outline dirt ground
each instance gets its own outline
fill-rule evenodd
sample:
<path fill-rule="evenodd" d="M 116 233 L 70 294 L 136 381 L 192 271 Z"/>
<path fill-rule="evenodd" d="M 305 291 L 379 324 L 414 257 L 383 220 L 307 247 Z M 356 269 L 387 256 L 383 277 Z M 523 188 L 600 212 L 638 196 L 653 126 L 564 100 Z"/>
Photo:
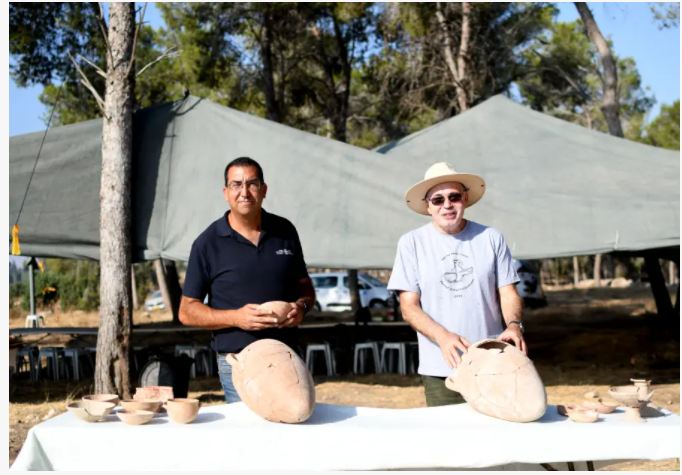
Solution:
<path fill-rule="evenodd" d="M 601 397 L 606 397 L 609 386 L 628 384 L 631 377 L 643 377 L 653 380 L 654 403 L 675 413 L 680 414 L 679 341 L 679 331 L 654 314 L 655 306 L 649 290 L 645 288 L 565 290 L 548 292 L 549 306 L 543 309 L 526 311 L 526 337 L 532 358 L 546 386 L 549 405 L 580 403 L 588 390 L 597 390 Z M 391 408 L 425 407 L 424 393 L 419 376 L 382 375 L 342 376 L 331 378 L 316 376 L 316 402 L 342 405 Z M 11 465 L 16 458 L 30 428 L 48 418 L 64 412 L 67 403 L 92 393 L 94 389 L 92 380 L 59 382 L 45 381 L 34 383 L 19 379 L 10 383 L 9 400 L 9 460 Z M 199 397 L 205 405 L 223 404 L 218 378 L 193 379 L 190 384 L 190 397 Z M 658 461 L 639 461 L 622 463 L 608 467 L 609 470 L 680 470 L 679 459 Z M 60 316 L 60 326 L 93 326 L 98 318 L 96 314 L 89 315 L 81 313 Z M 158 313 L 134 315 L 137 323 L 168 320 L 170 315 Z M 18 318 L 15 325 L 22 326 Z"/>

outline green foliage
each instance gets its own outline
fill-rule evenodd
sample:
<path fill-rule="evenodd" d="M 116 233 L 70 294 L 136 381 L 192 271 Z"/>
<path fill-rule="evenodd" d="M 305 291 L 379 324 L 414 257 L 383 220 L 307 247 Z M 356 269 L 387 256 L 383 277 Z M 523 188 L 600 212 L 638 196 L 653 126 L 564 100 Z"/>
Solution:
<path fill-rule="evenodd" d="M 518 83 L 522 102 L 535 109 L 590 128 L 606 132 L 608 128 L 600 109 L 603 93 L 603 85 L 600 78 L 601 67 L 596 49 L 585 34 L 582 22 L 577 20 L 569 23 L 556 22 L 544 33 L 538 36 L 523 54 L 526 60 L 527 73 Z M 621 58 L 616 55 L 615 60 L 618 71 L 620 111 L 621 120 L 624 126 L 626 138 L 637 140 L 641 133 L 641 125 L 645 116 L 655 102 L 654 98 L 648 94 L 648 89 L 642 87 L 641 78 L 633 58 Z"/>
<path fill-rule="evenodd" d="M 659 29 L 662 29 L 679 27 L 680 13 L 680 2 L 651 2 L 650 8 L 654 16 L 654 20 L 659 23 Z"/>
<path fill-rule="evenodd" d="M 672 150 L 680 150 L 680 101 L 679 99 L 669 106 L 663 105 L 659 114 L 656 118 L 646 129 L 646 136 L 642 138 L 642 142 L 652 145 Z"/>

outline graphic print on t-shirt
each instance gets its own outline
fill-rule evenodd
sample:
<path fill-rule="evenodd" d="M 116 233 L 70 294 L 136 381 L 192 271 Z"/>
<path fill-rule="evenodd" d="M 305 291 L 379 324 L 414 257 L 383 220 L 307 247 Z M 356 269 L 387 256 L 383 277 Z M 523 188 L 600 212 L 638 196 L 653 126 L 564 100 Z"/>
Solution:
<path fill-rule="evenodd" d="M 474 270 L 472 265 L 470 265 L 468 256 L 460 253 L 450 253 L 442 258 L 441 260 L 447 270 L 442 274 L 440 282 L 445 287 L 452 291 L 464 291 L 473 285 L 474 277 Z M 453 297 L 460 297 L 463 295 L 456 295 Z"/>

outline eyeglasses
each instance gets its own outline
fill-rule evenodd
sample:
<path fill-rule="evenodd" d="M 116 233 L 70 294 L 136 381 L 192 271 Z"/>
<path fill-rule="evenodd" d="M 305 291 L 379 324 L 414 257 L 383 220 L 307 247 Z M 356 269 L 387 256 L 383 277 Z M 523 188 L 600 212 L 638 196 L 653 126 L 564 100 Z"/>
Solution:
<path fill-rule="evenodd" d="M 262 184 L 259 180 L 253 180 L 245 182 L 249 191 L 253 192 L 257 191 L 261 188 Z M 244 183 L 240 181 L 233 181 L 228 184 L 229 189 L 235 192 L 241 190 Z"/>
<path fill-rule="evenodd" d="M 447 197 L 440 195 L 436 195 L 431 198 L 424 198 L 425 201 L 429 201 L 435 206 L 439 207 L 444 204 L 446 199 L 452 203 L 457 203 L 463 201 L 464 195 L 460 193 L 454 192 L 447 195 Z"/>

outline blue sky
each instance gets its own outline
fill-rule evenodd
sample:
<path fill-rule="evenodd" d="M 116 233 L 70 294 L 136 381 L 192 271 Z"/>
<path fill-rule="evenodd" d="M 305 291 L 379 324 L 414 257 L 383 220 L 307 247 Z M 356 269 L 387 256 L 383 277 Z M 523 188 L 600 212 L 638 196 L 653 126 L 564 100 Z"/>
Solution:
<path fill-rule="evenodd" d="M 669 104 L 680 98 L 680 28 L 659 30 L 650 11 L 649 3 L 602 3 L 590 2 L 589 5 L 602 32 L 613 40 L 615 53 L 621 56 L 629 56 L 635 59 L 644 85 L 649 87 L 657 101 L 652 111 L 650 121 L 659 113 L 661 104 Z M 38 99 L 42 87 L 17 88 L 10 78 L 9 131 L 10 136 L 43 130 L 45 125 L 41 118 L 45 113 L 45 109 Z M 579 16 L 573 3 L 559 3 L 560 12 L 558 21 L 575 21 Z M 154 3 L 149 3 L 145 18 L 155 28 L 165 25 Z"/>

